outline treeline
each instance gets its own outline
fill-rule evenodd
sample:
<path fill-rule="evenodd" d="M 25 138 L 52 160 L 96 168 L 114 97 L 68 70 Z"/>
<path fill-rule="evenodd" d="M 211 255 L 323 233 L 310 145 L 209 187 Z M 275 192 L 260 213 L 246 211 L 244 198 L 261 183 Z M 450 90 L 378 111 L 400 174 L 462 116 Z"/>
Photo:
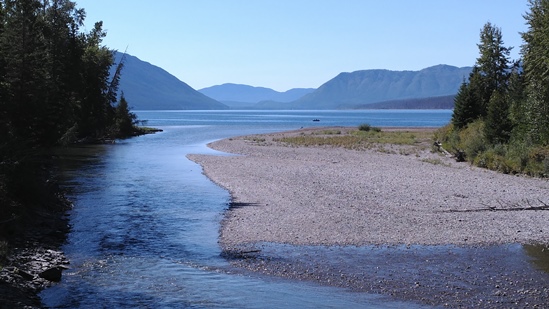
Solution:
<path fill-rule="evenodd" d="M 403 99 L 397 100 L 385 101 L 383 102 L 366 104 L 357 106 L 357 108 L 362 109 L 452 109 L 454 106 L 454 99 L 455 95 L 449 95 L 447 96 L 442 96 L 422 98 Z"/>
<path fill-rule="evenodd" d="M 26 206 L 47 203 L 43 159 L 45 151 L 53 146 L 70 144 L 76 141 L 86 141 L 129 136 L 135 133 L 136 116 L 128 110 L 128 104 L 123 96 L 118 100 L 117 95 L 122 63 L 114 63 L 114 51 L 102 45 L 102 41 L 106 34 L 100 21 L 87 34 L 81 31 L 85 17 L 85 11 L 77 7 L 75 2 L 67 0 L 0 0 L 0 227 L 22 215 Z M 113 64 L 117 67 L 114 74 L 109 73 Z"/>
<path fill-rule="evenodd" d="M 475 165 L 492 169 L 507 173 L 521 173 L 537 176 L 549 177 L 549 0 L 529 0 L 529 11 L 524 16 L 528 27 L 527 31 L 521 34 L 523 41 L 520 52 L 521 58 L 512 62 L 509 57 L 511 48 L 504 46 L 501 29 L 490 23 L 486 24 L 480 32 L 479 57 L 468 79 L 463 82 L 454 101 L 454 109 L 451 124 L 438 131 L 436 137 L 447 148 L 465 155 L 466 159 Z"/>

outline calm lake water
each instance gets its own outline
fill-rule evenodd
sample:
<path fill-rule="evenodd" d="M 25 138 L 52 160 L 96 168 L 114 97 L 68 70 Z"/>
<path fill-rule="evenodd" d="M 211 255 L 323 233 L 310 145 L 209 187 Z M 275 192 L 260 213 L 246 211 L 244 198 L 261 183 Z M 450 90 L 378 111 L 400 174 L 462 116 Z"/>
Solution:
<path fill-rule="evenodd" d="M 307 283 L 232 272 L 229 263 L 220 256 L 221 250 L 217 243 L 220 222 L 230 200 L 229 194 L 201 174 L 201 167 L 185 158 L 188 153 L 217 153 L 205 147 L 207 143 L 217 139 L 246 134 L 271 132 L 314 126 L 356 126 L 366 123 L 376 126 L 439 127 L 449 123 L 451 111 L 438 111 L 137 111 L 140 120 L 147 120 L 146 125 L 163 129 L 161 133 L 120 141 L 112 145 L 85 146 L 68 150 L 62 155 L 63 184 L 69 191 L 75 207 L 70 214 L 71 231 L 64 249 L 72 265 L 64 273 L 62 282 L 42 292 L 41 296 L 45 306 L 53 308 L 314 308 L 415 308 L 419 305 L 399 302 L 382 296 L 354 292 Z"/>

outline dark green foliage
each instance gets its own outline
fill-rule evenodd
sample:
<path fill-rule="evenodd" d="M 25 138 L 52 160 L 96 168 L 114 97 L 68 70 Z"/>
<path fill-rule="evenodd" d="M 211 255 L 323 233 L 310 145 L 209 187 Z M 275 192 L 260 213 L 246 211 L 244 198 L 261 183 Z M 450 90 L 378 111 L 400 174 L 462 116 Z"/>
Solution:
<path fill-rule="evenodd" d="M 381 130 L 380 128 L 371 126 L 370 124 L 361 124 L 360 126 L 359 124 L 358 130 L 361 131 L 367 132 L 369 131 L 380 132 Z"/>
<path fill-rule="evenodd" d="M 513 126 L 512 133 L 513 138 L 521 140 L 525 139 L 527 134 L 525 105 L 526 95 L 524 76 L 522 69 L 521 63 L 520 61 L 516 61 L 513 66 L 509 79 L 508 91 L 509 107 L 509 114 L 508 116 Z"/>
<path fill-rule="evenodd" d="M 7 139 L 22 141 L 34 147 L 48 147 L 56 144 L 69 133 L 76 133 L 77 138 L 101 138 L 114 133 L 112 129 L 116 121 L 115 108 L 117 101 L 117 94 L 122 65 L 118 66 L 115 75 L 111 76 L 109 71 L 114 62 L 114 52 L 101 44 L 106 34 L 102 29 L 102 23 L 98 22 L 88 34 L 81 33 L 79 28 L 83 23 L 85 12 L 77 8 L 74 2 L 66 0 L 5 0 L 0 2 L 2 23 L 0 35 L 0 82 L 2 111 L 0 115 Z"/>
<path fill-rule="evenodd" d="M 506 173 L 523 173 L 535 176 L 549 177 L 549 107 L 549 0 L 529 0 L 530 10 L 525 16 L 529 30 L 522 34 L 524 44 L 521 49 L 522 59 L 515 61 L 511 68 L 508 63 L 509 48 L 504 48 L 500 30 L 487 23 L 481 32 L 480 56 L 468 82 L 463 84 L 456 98 L 455 107 L 451 125 L 439 132 L 439 137 L 451 149 L 464 149 L 467 154 L 467 159 L 474 164 Z"/>
<path fill-rule="evenodd" d="M 483 119 L 487 117 L 492 93 L 506 91 L 508 85 L 509 75 L 509 55 L 511 48 L 504 47 L 501 30 L 490 23 L 486 23 L 481 31 L 480 36 L 480 42 L 478 45 L 480 55 L 469 77 L 468 84 L 465 80 L 459 90 L 455 100 L 454 115 L 453 113 L 452 122 L 457 129 L 463 128 L 468 124 L 478 119 Z"/>
<path fill-rule="evenodd" d="M 0 222 L 8 222 L 25 214 L 29 206 L 41 208 L 47 207 L 52 188 L 47 171 L 47 150 L 53 146 L 81 140 L 124 137 L 135 133 L 129 127 L 136 122 L 135 115 L 129 112 L 127 103 L 123 97 L 117 105 L 117 94 L 122 64 L 118 65 L 115 75 L 110 76 L 110 69 L 114 62 L 114 52 L 101 44 L 105 35 L 100 22 L 87 34 L 80 31 L 85 15 L 84 9 L 77 9 L 75 2 L 67 0 L 0 0 L 0 131 Z"/>
<path fill-rule="evenodd" d="M 132 136 L 135 132 L 135 127 L 137 123 L 137 116 L 130 112 L 129 108 L 128 103 L 125 98 L 123 92 L 116 108 L 116 112 L 115 116 L 116 120 L 115 127 L 117 131 L 117 137 L 123 137 Z"/>
<path fill-rule="evenodd" d="M 480 35 L 480 42 L 478 45 L 480 55 L 477 59 L 477 64 L 481 78 L 481 88 L 478 89 L 482 101 L 481 105 L 486 109 L 480 112 L 484 115 L 486 115 L 488 103 L 495 90 L 499 91 L 507 87 L 509 71 L 509 56 L 511 48 L 505 46 L 502 38 L 501 29 L 494 26 L 489 22 L 484 25 Z"/>
<path fill-rule="evenodd" d="M 507 143 L 511 135 L 512 124 L 509 118 L 509 100 L 507 96 L 499 91 L 495 91 L 490 98 L 487 115 L 485 123 L 485 128 L 484 132 L 488 142 L 494 145 Z"/>
<path fill-rule="evenodd" d="M 472 122 L 480 116 L 480 109 L 478 104 L 479 100 L 474 91 L 472 91 L 470 85 L 464 81 L 460 87 L 456 96 L 454 100 L 454 111 L 452 117 L 452 123 L 456 128 L 460 129 L 466 126 L 467 124 Z"/>
<path fill-rule="evenodd" d="M 526 22 L 528 26 L 528 30 L 522 34 L 524 42 L 521 52 L 523 58 L 524 78 L 527 95 L 524 101 L 525 125 L 527 127 L 528 137 L 535 143 L 549 145 L 549 38 L 549 1 L 545 0 L 529 0 L 530 12 L 525 15 Z"/>

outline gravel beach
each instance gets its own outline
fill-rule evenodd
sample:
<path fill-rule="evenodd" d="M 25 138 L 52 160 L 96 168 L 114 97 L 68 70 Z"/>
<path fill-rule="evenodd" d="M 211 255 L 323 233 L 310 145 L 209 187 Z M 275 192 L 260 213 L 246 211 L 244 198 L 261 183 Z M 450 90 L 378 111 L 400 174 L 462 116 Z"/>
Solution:
<path fill-rule="evenodd" d="M 242 137 L 223 140 L 210 144 L 210 148 L 242 156 L 219 156 L 191 155 L 190 159 L 201 164 L 208 177 L 231 192 L 235 206 L 226 214 L 221 233 L 221 243 L 226 246 L 262 241 L 304 245 L 424 244 L 428 245 L 457 244 L 549 243 L 549 211 L 515 210 L 549 204 L 549 181 L 502 174 L 469 166 L 427 151 L 411 155 L 383 153 L 376 150 L 355 151 L 339 148 L 290 147 L 276 143 L 273 139 L 300 134 L 306 130 L 251 137 Z M 430 161 L 434 157 L 442 161 Z"/>
<path fill-rule="evenodd" d="M 470 166 L 431 152 L 428 148 L 410 153 L 398 147 L 357 150 L 329 147 L 293 147 L 277 141 L 280 137 L 313 134 L 320 129 L 305 129 L 296 131 L 232 138 L 215 142 L 209 145 L 213 149 L 237 155 L 220 156 L 206 155 L 189 155 L 190 159 L 202 165 L 205 174 L 216 183 L 230 191 L 233 200 L 223 220 L 220 235 L 220 243 L 226 252 L 256 252 L 256 259 L 235 259 L 235 264 L 274 275 L 329 282 L 334 285 L 390 295 L 433 305 L 498 307 L 503 304 L 522 305 L 545 304 L 549 299 L 547 274 L 514 262 L 504 262 L 510 251 L 516 251 L 523 245 L 549 245 L 549 210 L 535 210 L 549 205 L 549 184 L 547 180 L 502 174 Z M 367 251 L 369 270 L 384 264 L 391 258 L 406 262 L 406 269 L 431 269 L 423 276 L 402 269 L 387 270 L 383 275 L 350 270 L 357 258 L 349 258 L 348 246 L 359 246 Z M 332 257 L 321 260 L 319 252 L 327 248 L 341 248 L 338 258 L 346 261 L 334 266 Z M 303 248 L 299 257 L 289 258 L 298 247 Z M 345 279 L 339 283 L 332 278 L 333 274 Z M 448 286 L 448 282 L 457 284 L 457 289 Z M 313 263 L 318 271 L 308 271 Z M 410 247 L 417 253 L 410 256 Z M 452 275 L 443 276 L 447 269 Z M 476 274 L 475 280 L 470 275 L 471 271 Z M 521 284 L 516 283 L 528 280 L 532 282 Z M 512 282 L 507 286 L 499 281 Z M 466 254 L 463 248 L 472 248 Z"/>

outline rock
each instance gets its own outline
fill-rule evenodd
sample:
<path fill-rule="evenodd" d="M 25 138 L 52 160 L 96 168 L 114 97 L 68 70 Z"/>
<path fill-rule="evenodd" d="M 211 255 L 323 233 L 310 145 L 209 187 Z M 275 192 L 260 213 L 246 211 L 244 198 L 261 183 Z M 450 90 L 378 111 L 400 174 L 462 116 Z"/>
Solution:
<path fill-rule="evenodd" d="M 17 269 L 17 267 L 15 273 L 19 275 L 26 280 L 33 280 L 34 278 L 35 277 L 31 274 L 20 269 Z"/>
<path fill-rule="evenodd" d="M 58 282 L 61 280 L 62 274 L 62 267 L 52 267 L 40 273 L 39 276 L 40 277 L 49 281 Z"/>

